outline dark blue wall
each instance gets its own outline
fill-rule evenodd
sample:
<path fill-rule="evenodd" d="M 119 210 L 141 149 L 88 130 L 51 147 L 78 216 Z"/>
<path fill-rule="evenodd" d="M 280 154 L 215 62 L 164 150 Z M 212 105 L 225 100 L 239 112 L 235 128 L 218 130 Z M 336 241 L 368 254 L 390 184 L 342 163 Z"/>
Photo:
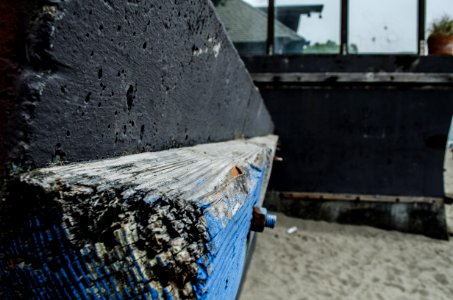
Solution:
<path fill-rule="evenodd" d="M 277 82 L 257 83 L 276 126 L 276 132 L 280 137 L 282 162 L 275 164 L 269 189 L 291 191 L 398 195 L 443 196 L 442 176 L 444 149 L 453 111 L 453 87 L 450 82 L 439 85 L 371 83 L 367 84 L 318 82 L 309 84 L 292 84 Z M 312 72 L 445 72 L 453 70 L 451 57 L 428 58 L 408 57 L 320 56 L 295 57 L 244 58 L 251 73 Z"/>

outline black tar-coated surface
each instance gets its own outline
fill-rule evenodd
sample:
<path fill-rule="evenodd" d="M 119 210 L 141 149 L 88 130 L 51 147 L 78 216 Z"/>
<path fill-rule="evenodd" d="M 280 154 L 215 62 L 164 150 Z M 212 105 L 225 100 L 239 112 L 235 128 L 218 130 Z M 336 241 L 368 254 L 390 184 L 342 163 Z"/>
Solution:
<path fill-rule="evenodd" d="M 209 0 L 191 1 L 90 0 L 86 1 L 36 1 L 38 9 L 31 13 L 30 21 L 25 20 L 26 45 L 22 45 L 26 61 L 16 86 L 17 93 L 10 114 L 6 137 L 9 160 L 32 168 L 44 166 L 52 162 L 71 162 L 97 159 L 144 151 L 154 151 L 181 146 L 269 134 L 273 129 L 272 122 L 260 96 L 216 16 Z"/>

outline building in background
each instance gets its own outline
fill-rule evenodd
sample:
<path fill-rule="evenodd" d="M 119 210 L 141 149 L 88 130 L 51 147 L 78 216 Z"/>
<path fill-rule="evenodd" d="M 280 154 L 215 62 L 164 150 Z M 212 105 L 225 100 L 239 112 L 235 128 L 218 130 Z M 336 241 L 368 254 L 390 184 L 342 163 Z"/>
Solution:
<path fill-rule="evenodd" d="M 217 5 L 217 12 L 237 50 L 242 55 L 257 55 L 266 53 L 267 31 L 267 7 L 254 7 L 247 3 L 241 0 L 228 0 Z M 303 53 L 304 47 L 308 46 L 309 42 L 301 36 L 297 34 L 297 29 L 299 25 L 299 16 L 304 13 L 308 14 L 313 11 L 321 12 L 323 6 L 299 6 L 293 7 L 289 10 L 282 11 L 275 23 L 276 48 L 275 53 L 291 53 L 298 54 Z"/>

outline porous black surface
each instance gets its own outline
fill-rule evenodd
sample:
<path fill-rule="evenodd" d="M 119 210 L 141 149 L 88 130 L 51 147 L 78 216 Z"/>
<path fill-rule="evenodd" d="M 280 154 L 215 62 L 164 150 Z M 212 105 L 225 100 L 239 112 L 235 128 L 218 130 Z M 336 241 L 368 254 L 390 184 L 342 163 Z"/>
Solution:
<path fill-rule="evenodd" d="M 272 122 L 259 94 L 215 14 L 210 1 L 157 0 L 153 1 L 135 0 L 40 1 L 36 0 L 25 6 L 33 9 L 20 20 L 24 25 L 17 30 L 18 38 L 14 45 L 21 55 L 5 58 L 20 69 L 17 81 L 12 82 L 14 93 L 9 95 L 8 128 L 2 137 L 6 142 L 7 154 L 0 163 L 30 168 L 45 166 L 50 163 L 92 160 L 144 151 L 155 151 L 181 146 L 269 134 L 273 129 Z"/>

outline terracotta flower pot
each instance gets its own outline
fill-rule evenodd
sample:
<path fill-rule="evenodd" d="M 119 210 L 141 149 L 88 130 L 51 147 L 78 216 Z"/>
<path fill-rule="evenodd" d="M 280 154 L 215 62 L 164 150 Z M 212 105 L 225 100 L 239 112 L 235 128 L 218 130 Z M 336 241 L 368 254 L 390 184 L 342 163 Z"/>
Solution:
<path fill-rule="evenodd" d="M 435 36 L 430 36 L 428 39 L 428 50 L 430 55 L 436 54 L 453 55 L 453 35 L 433 35 Z"/>

